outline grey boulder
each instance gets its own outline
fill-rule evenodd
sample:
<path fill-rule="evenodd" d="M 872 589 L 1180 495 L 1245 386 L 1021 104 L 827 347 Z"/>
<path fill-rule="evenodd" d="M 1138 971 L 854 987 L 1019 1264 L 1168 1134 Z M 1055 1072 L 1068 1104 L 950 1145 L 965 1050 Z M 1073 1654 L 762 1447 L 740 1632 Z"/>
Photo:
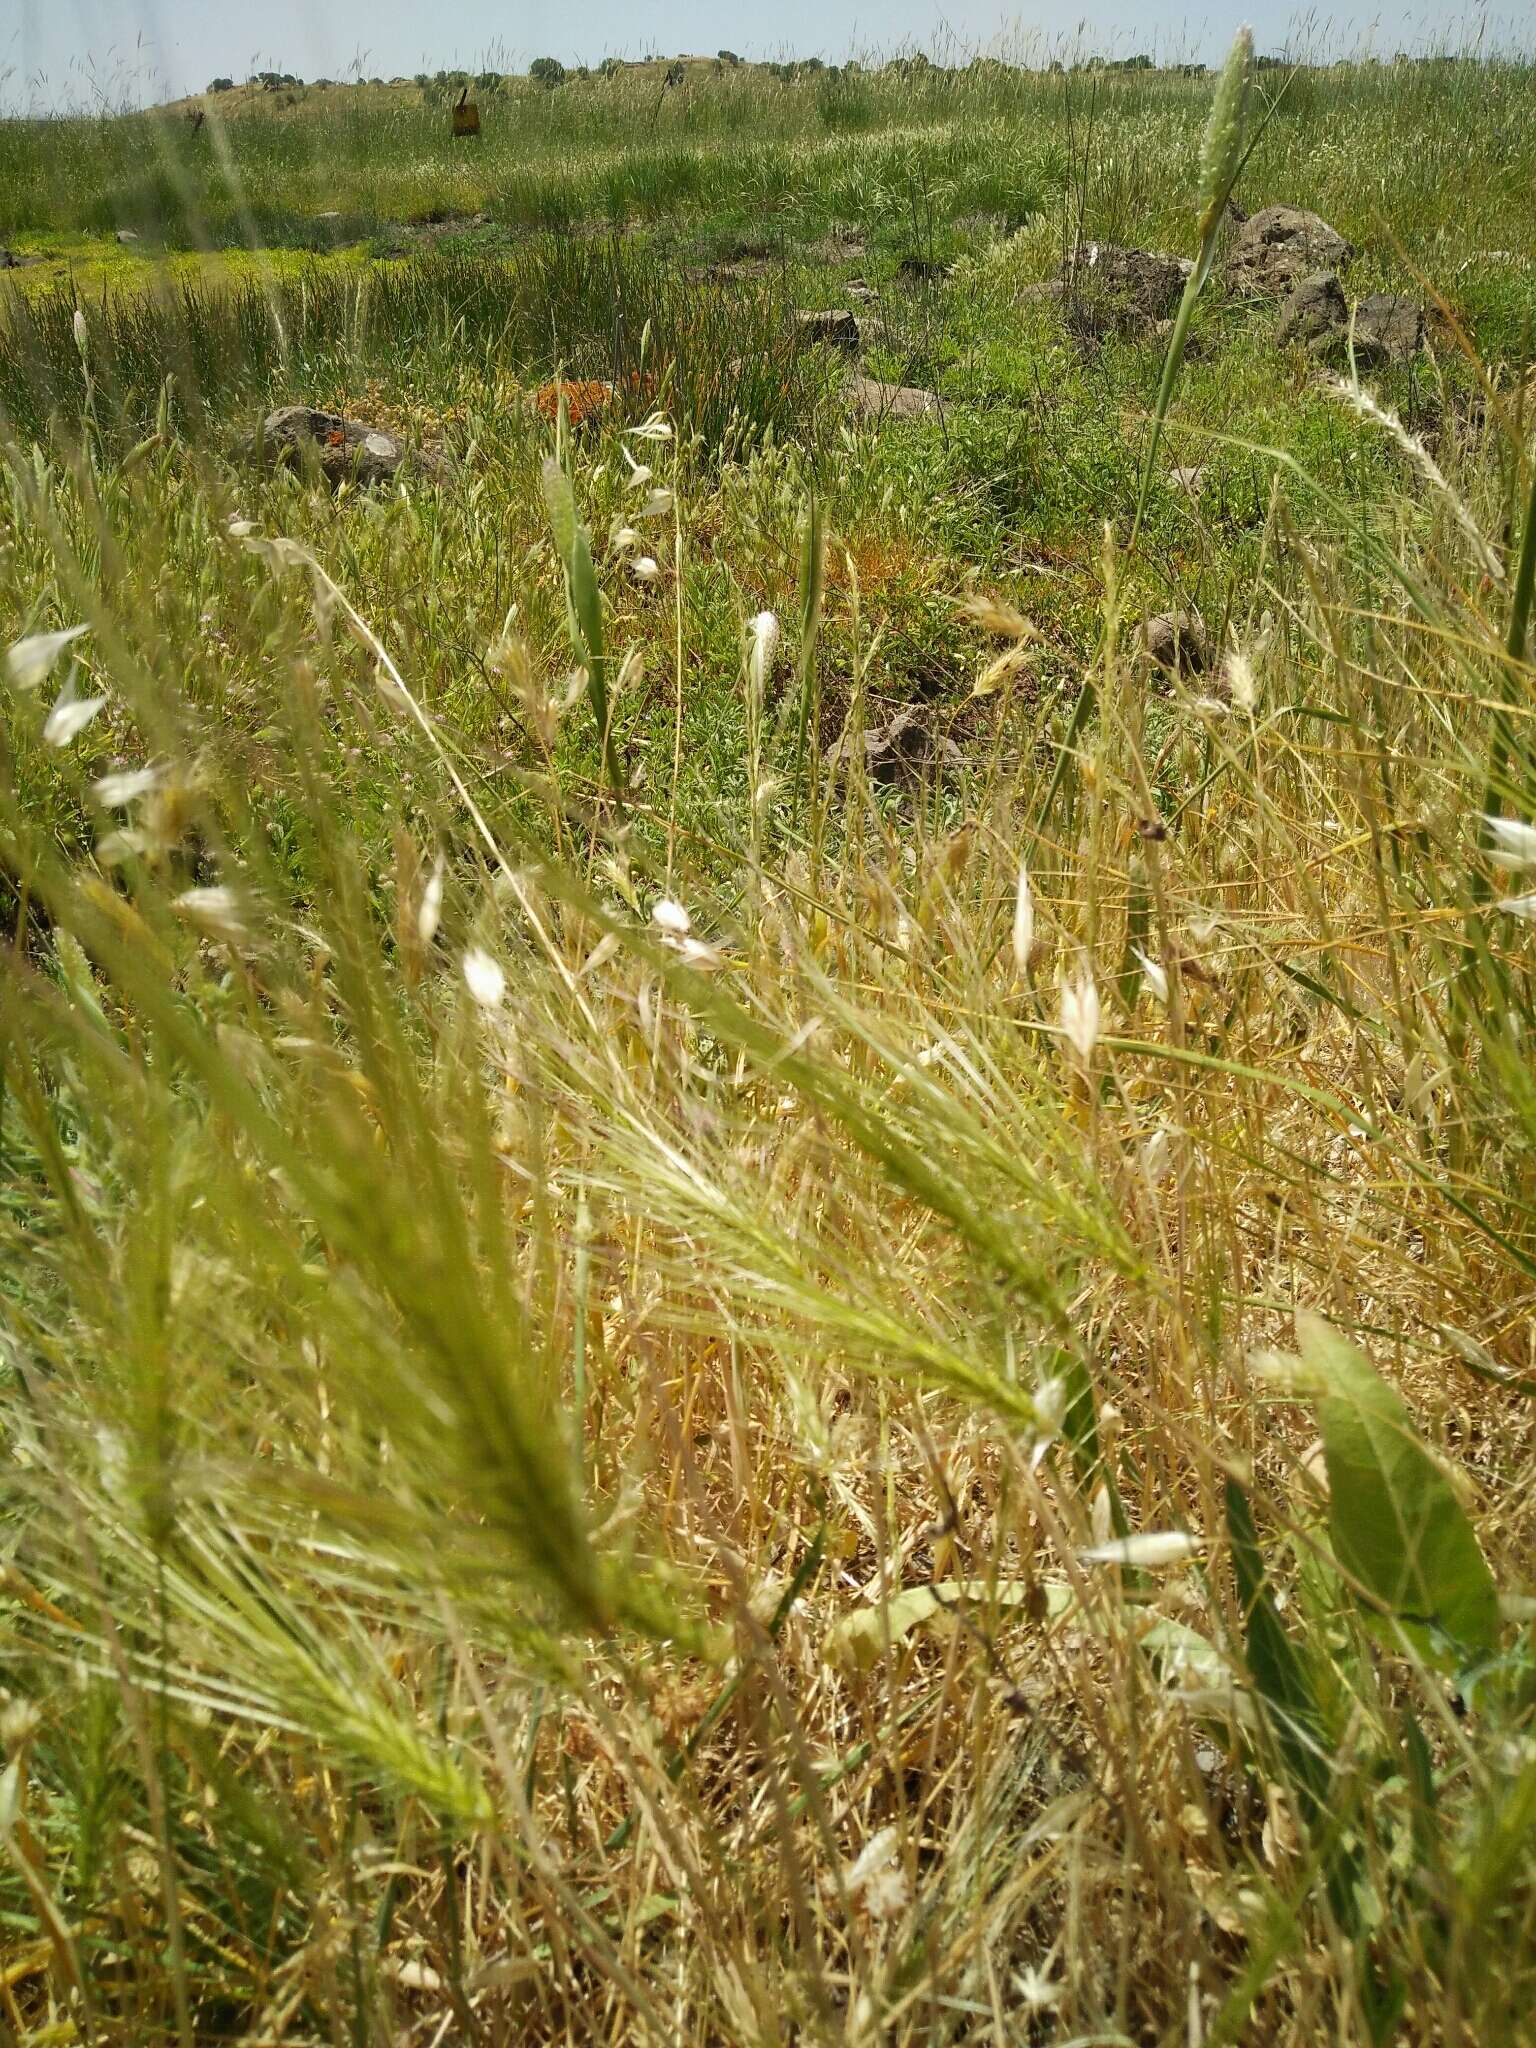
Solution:
<path fill-rule="evenodd" d="M 890 419 L 905 420 L 942 416 L 942 403 L 937 393 L 924 389 L 894 385 L 863 377 L 854 377 L 846 388 L 846 396 L 851 410 L 861 419 Z"/>
<path fill-rule="evenodd" d="M 1208 665 L 1210 656 L 1209 639 L 1203 622 L 1196 611 L 1178 610 L 1151 616 L 1142 623 L 1138 637 L 1147 656 L 1157 666 L 1174 673 L 1200 674 Z"/>
<path fill-rule="evenodd" d="M 842 309 L 798 311 L 795 316 L 796 333 L 801 340 L 810 344 L 820 343 L 856 354 L 860 345 L 860 330 L 857 318 L 849 308 Z"/>
<path fill-rule="evenodd" d="M 1409 361 L 1423 345 L 1427 317 L 1423 306 L 1413 299 L 1394 293 L 1373 293 L 1360 300 L 1352 315 L 1337 276 L 1332 273 L 1322 273 L 1303 279 L 1284 304 L 1275 334 L 1280 345 L 1301 344 L 1316 356 L 1343 363 L 1347 361 L 1352 341 L 1356 367 L 1377 368 Z"/>
<path fill-rule="evenodd" d="M 1039 291 L 1037 297 L 1059 296 L 1065 304 L 1071 324 L 1084 333 L 1099 337 L 1112 333 L 1144 332 L 1175 314 L 1193 265 L 1188 260 L 1111 243 L 1090 243 L 1079 247 L 1063 262 L 1052 292 Z"/>
<path fill-rule="evenodd" d="M 1311 347 L 1327 343 L 1348 325 L 1349 310 L 1339 278 L 1335 272 L 1324 270 L 1301 279 L 1284 303 L 1276 330 L 1276 340 L 1281 346 L 1300 345 Z"/>
<path fill-rule="evenodd" d="M 289 405 L 269 412 L 253 441 L 251 451 L 259 460 L 295 468 L 312 461 L 332 489 L 349 482 L 364 488 L 387 483 L 412 464 L 429 477 L 440 478 L 444 471 L 440 458 L 409 450 L 395 435 L 360 422 L 304 405 Z"/>
<path fill-rule="evenodd" d="M 1314 273 L 1342 271 L 1354 255 L 1353 247 L 1316 213 L 1285 205 L 1273 205 L 1253 214 L 1240 229 L 1225 260 L 1224 273 L 1230 287 L 1243 295 L 1280 298 Z"/>
<path fill-rule="evenodd" d="M 1398 294 L 1384 292 L 1371 294 L 1361 300 L 1355 310 L 1353 336 L 1355 357 L 1358 364 L 1376 367 L 1409 361 L 1423 346 L 1426 321 L 1425 309 L 1418 302 Z"/>

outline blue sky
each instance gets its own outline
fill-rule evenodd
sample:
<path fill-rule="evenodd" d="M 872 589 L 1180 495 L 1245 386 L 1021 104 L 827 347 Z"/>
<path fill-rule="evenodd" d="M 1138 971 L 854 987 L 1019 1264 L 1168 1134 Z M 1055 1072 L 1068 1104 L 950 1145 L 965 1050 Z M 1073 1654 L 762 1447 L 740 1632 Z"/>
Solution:
<path fill-rule="evenodd" d="M 521 69 L 532 56 L 548 52 L 569 63 L 620 55 L 714 51 L 725 44 L 745 56 L 819 55 L 829 60 L 914 46 L 930 50 L 1054 46 L 1078 40 L 1094 50 L 1211 59 L 1223 51 L 1242 14 L 1159 12 L 1126 0 L 1091 0 L 1083 8 L 1004 11 L 981 0 L 879 0 L 761 0 L 751 7 L 705 4 L 705 0 L 652 0 L 645 6 L 588 0 L 578 9 L 546 0 L 459 0 L 451 7 L 423 8 L 419 0 L 0 0 L 0 105 L 76 103 L 101 90 L 112 104 L 198 90 L 216 75 L 246 76 L 252 69 L 282 69 L 307 77 L 406 74 L 452 66 Z M 1367 46 L 1380 54 L 1473 38 L 1479 16 L 1454 29 L 1443 10 L 1396 1 L 1301 14 L 1286 0 L 1252 0 L 1248 11 L 1261 49 L 1324 45 L 1332 54 Z M 1503 40 L 1529 40 L 1530 16 L 1491 17 Z"/>

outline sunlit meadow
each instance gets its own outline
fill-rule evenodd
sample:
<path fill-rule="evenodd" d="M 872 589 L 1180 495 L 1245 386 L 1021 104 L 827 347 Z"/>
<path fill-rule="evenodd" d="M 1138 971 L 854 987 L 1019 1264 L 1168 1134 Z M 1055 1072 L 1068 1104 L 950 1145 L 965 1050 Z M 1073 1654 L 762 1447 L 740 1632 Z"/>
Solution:
<path fill-rule="evenodd" d="M 0 311 L 0 2023 L 18 2043 L 1285 2044 L 1518 2042 L 1536 1996 L 1536 1346 L 1536 745 L 1533 740 L 1536 74 L 1518 57 L 1287 68 L 1238 43 L 1224 75 L 916 64 L 791 75 L 731 64 L 480 86 L 481 141 L 451 140 L 453 83 L 210 96 L 207 113 L 2 122 Z M 1315 209 L 1356 248 L 1349 290 L 1413 293 L 1425 345 L 1386 368 L 1276 344 L 1275 313 L 1223 284 L 1243 218 L 1273 201 Z M 1165 319 L 1097 326 L 1039 286 L 1100 241 L 1189 259 Z M 405 452 L 387 483 L 269 461 L 263 415 L 298 402 L 363 423 Z M 861 375 L 923 398 L 904 415 L 851 401 L 850 360 L 800 316 L 853 307 Z M 1158 659 L 1159 614 L 1200 648 Z"/>

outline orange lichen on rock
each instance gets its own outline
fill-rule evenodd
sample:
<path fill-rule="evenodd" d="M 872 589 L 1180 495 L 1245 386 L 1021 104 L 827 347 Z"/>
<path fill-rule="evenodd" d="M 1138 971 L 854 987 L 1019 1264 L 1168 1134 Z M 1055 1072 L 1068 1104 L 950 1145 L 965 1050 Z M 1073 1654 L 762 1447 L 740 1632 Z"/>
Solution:
<path fill-rule="evenodd" d="M 559 378 L 540 386 L 533 395 L 534 407 L 542 417 L 552 422 L 556 419 L 563 399 L 570 424 L 576 427 L 604 411 L 615 395 L 615 386 L 607 380 L 591 379 L 568 380 Z"/>

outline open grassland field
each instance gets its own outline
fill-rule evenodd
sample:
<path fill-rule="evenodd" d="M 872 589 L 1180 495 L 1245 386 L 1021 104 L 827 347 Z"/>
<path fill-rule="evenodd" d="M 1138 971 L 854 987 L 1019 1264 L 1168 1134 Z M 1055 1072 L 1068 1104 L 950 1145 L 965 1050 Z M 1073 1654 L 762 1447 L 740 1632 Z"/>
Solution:
<path fill-rule="evenodd" d="M 453 143 L 446 87 L 238 91 L 156 115 L 0 122 L 0 606 L 0 2029 L 20 2044 L 484 2044 L 1463 2044 L 1528 2041 L 1536 2002 L 1536 464 L 1536 69 L 1514 61 L 1259 69 L 1239 46 L 1224 77 L 913 66 L 792 78 L 725 64 L 479 89 L 481 138 Z M 1276 204 L 1322 216 L 1289 279 L 1263 229 Z"/>

